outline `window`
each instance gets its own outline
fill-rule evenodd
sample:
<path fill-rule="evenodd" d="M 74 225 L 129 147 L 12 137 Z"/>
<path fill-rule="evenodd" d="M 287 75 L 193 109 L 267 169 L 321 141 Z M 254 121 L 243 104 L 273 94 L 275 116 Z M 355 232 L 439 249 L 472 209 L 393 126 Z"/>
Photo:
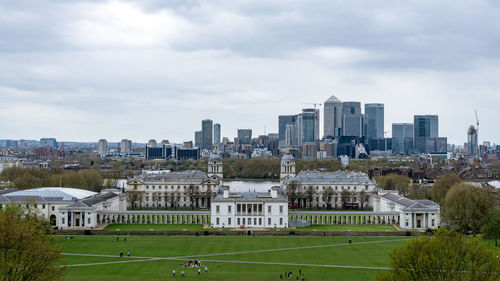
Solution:
<path fill-rule="evenodd" d="M 242 218 L 242 224 L 245 225 L 245 218 Z"/>
<path fill-rule="evenodd" d="M 368 185 L 366 185 L 365 188 L 365 190 L 368 190 Z"/>
<path fill-rule="evenodd" d="M 410 220 L 406 219 L 406 227 L 410 226 L 409 225 L 409 221 Z"/>
<path fill-rule="evenodd" d="M 271 206 L 268 206 L 268 213 L 271 213 Z"/>
<path fill-rule="evenodd" d="M 65 222 L 65 218 L 62 218 L 62 223 L 64 226 Z"/>
<path fill-rule="evenodd" d="M 241 211 L 241 205 L 239 204 L 237 204 L 237 212 L 240 213 Z M 238 224 L 239 224 L 239 223 L 238 222 Z"/>
<path fill-rule="evenodd" d="M 231 225 L 231 218 L 228 218 L 228 225 Z"/>
<path fill-rule="evenodd" d="M 34 204 L 34 208 L 37 208 L 37 204 Z"/>
<path fill-rule="evenodd" d="M 262 218 L 259 218 L 259 225 L 262 225 Z"/>
<path fill-rule="evenodd" d="M 217 216 L 216 221 L 216 225 L 219 225 L 220 224 L 220 220 Z"/>
<path fill-rule="evenodd" d="M 283 206 L 280 206 L 280 213 L 283 213 Z"/>
<path fill-rule="evenodd" d="M 354 190 L 356 190 L 356 186 L 354 186 Z"/>
<path fill-rule="evenodd" d="M 228 206 L 228 213 L 231 213 L 231 209 L 233 209 L 231 207 L 233 206 Z"/>
<path fill-rule="evenodd" d="M 42 209 L 45 209 L 45 204 L 42 204 Z"/>
<path fill-rule="evenodd" d="M 51 208 L 52 211 L 55 211 L 55 207 L 53 205 Z"/>
<path fill-rule="evenodd" d="M 268 225 L 271 225 L 271 218 L 268 218 Z"/>
<path fill-rule="evenodd" d="M 153 191 L 155 188 L 154 184 L 152 187 Z"/>
<path fill-rule="evenodd" d="M 146 189 L 149 189 L 149 185 L 148 186 L 147 184 Z"/>
<path fill-rule="evenodd" d="M 254 218 L 254 225 L 257 225 L 257 218 Z"/>
<path fill-rule="evenodd" d="M 436 226 L 435 225 L 435 219 L 432 219 L 431 224 L 432 227 Z"/>
<path fill-rule="evenodd" d="M 240 225 L 240 218 L 237 218 L 237 224 Z"/>
<path fill-rule="evenodd" d="M 280 218 L 280 225 L 283 225 L 283 218 Z"/>
<path fill-rule="evenodd" d="M 338 190 L 338 186 L 335 186 L 335 190 Z"/>
<path fill-rule="evenodd" d="M 216 212 L 219 213 L 220 211 L 220 206 L 218 205 L 216 205 Z"/>
<path fill-rule="evenodd" d="M 92 223 L 91 222 L 91 219 L 89 217 L 88 219 L 88 224 Z"/>

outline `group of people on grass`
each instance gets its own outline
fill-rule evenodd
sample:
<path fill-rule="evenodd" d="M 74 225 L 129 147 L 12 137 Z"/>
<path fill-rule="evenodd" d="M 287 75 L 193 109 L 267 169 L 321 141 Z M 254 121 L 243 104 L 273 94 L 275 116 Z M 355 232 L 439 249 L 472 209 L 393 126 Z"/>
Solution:
<path fill-rule="evenodd" d="M 280 278 L 281 280 L 286 279 L 292 279 L 293 281 L 293 272 L 291 271 L 286 271 L 288 272 L 280 273 Z M 305 281 L 305 276 L 301 270 L 300 268 L 297 275 L 296 273 L 296 280 L 301 281 L 299 280 Z"/>
<path fill-rule="evenodd" d="M 202 267 L 201 261 L 197 260 L 189 260 L 187 264 L 180 264 L 181 270 L 181 277 L 183 277 L 185 276 L 185 272 L 184 268 L 193 268 L 197 270 L 197 274 L 200 275 L 201 275 L 201 271 Z M 205 264 L 204 268 L 204 272 L 207 273 L 208 273 L 208 268 Z M 177 276 L 176 275 L 176 271 L 174 268 L 172 271 L 173 277 Z"/>

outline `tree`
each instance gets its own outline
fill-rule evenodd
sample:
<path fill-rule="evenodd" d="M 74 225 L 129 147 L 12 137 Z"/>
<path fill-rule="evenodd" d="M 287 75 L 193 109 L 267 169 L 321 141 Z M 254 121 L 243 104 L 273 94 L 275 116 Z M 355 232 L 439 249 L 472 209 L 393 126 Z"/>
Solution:
<path fill-rule="evenodd" d="M 295 202 L 300 195 L 299 185 L 297 183 L 293 182 L 286 187 L 286 194 L 289 200 L 289 203 L 293 206 Z"/>
<path fill-rule="evenodd" d="M 139 208 L 139 210 L 142 206 L 142 202 L 144 194 L 144 192 L 142 191 L 133 191 L 131 190 L 126 192 L 127 198 L 128 203 L 130 208 L 133 210 L 137 208 Z"/>
<path fill-rule="evenodd" d="M 484 222 L 490 209 L 495 205 L 496 199 L 490 188 L 477 188 L 471 185 L 460 183 L 458 183 L 449 190 L 445 197 L 442 212 L 443 220 L 454 230 L 466 233 L 470 231 L 477 233 Z"/>
<path fill-rule="evenodd" d="M 461 182 L 461 178 L 455 173 L 448 173 L 441 175 L 432 186 L 430 190 L 431 199 L 435 202 L 441 205 L 444 203 L 444 200 L 449 189 L 456 184 Z"/>
<path fill-rule="evenodd" d="M 460 234 L 441 228 L 435 234 L 432 238 L 425 236 L 418 239 L 409 240 L 403 247 L 392 250 L 389 255 L 391 260 L 390 265 L 393 270 L 377 276 L 377 281 L 422 280 L 431 280 L 470 281 L 474 280 L 485 281 L 499 280 L 500 276 L 500 261 L 494 252 L 490 250 L 476 238 L 467 238 Z"/>
<path fill-rule="evenodd" d="M 52 236 L 47 235 L 50 228 L 47 222 L 39 220 L 34 217 L 26 216 L 22 215 L 23 211 L 19 208 L 9 205 L 0 212 L 0 280 L 61 280 L 63 273 L 63 268 L 57 267 L 55 263 L 61 256 L 61 250 L 57 245 L 56 239 Z"/>
<path fill-rule="evenodd" d="M 191 208 L 194 209 L 194 205 L 195 201 L 198 197 L 199 196 L 199 192 L 198 187 L 192 184 L 190 184 L 186 190 L 185 192 L 185 196 L 189 198 L 190 202 Z"/>
<path fill-rule="evenodd" d="M 326 202 L 327 202 L 327 208 L 330 209 L 331 207 L 331 202 L 335 194 L 335 192 L 331 186 L 328 186 L 327 188 L 323 190 L 322 195 L 323 201 Z"/>
<path fill-rule="evenodd" d="M 407 196 L 410 183 L 411 183 L 411 179 L 409 177 L 401 175 L 395 174 L 389 174 L 391 175 L 375 177 L 377 182 L 383 189 L 388 190 L 398 190 L 403 196 Z"/>
<path fill-rule="evenodd" d="M 160 203 L 159 203 L 161 199 L 161 193 L 159 192 L 153 192 L 152 195 L 153 203 L 154 201 L 154 207 L 155 205 L 158 209 L 160 207 Z"/>
<path fill-rule="evenodd" d="M 359 197 L 360 201 L 361 209 L 364 209 L 364 203 L 368 203 L 369 201 L 370 195 L 368 193 L 363 190 L 361 192 L 360 190 Z"/>
<path fill-rule="evenodd" d="M 486 222 L 482 227 L 481 232 L 484 236 L 484 238 L 489 239 L 494 239 L 495 241 L 495 247 L 499 246 L 498 245 L 498 240 L 500 237 L 500 208 L 496 206 L 496 208 L 491 209 L 488 215 Z"/>
<path fill-rule="evenodd" d="M 312 205 L 314 197 L 317 195 L 316 190 L 312 187 L 314 186 L 310 186 L 306 189 L 305 193 L 305 197 L 306 199 L 309 203 L 309 208 L 312 209 Z"/>
<path fill-rule="evenodd" d="M 344 209 L 345 204 L 349 202 L 350 201 L 350 197 L 352 194 L 351 192 L 346 189 L 343 189 L 340 194 L 341 194 L 342 209 L 343 207 Z"/>

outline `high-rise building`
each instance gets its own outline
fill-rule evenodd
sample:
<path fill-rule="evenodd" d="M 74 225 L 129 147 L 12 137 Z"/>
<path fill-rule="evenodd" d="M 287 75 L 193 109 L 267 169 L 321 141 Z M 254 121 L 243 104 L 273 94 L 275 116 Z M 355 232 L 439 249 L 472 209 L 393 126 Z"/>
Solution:
<path fill-rule="evenodd" d="M 298 141 L 299 139 L 298 130 L 299 132 L 298 123 L 288 123 L 287 125 L 286 123 L 285 138 L 285 143 L 284 145 L 288 147 L 289 146 L 297 146 L 299 142 Z"/>
<path fill-rule="evenodd" d="M 365 104 L 364 125 L 364 136 L 368 139 L 384 139 L 384 104 L 376 103 L 372 103 L 370 104 Z"/>
<path fill-rule="evenodd" d="M 40 141 L 40 147 L 46 147 L 57 148 L 57 142 L 55 138 L 41 138 Z"/>
<path fill-rule="evenodd" d="M 202 131 L 195 131 L 195 147 L 201 148 L 202 144 L 202 142 L 203 136 Z"/>
<path fill-rule="evenodd" d="M 438 149 L 438 139 L 439 135 L 438 122 L 438 115 L 414 115 L 414 144 L 415 152 L 420 153 L 427 153 L 436 152 Z"/>
<path fill-rule="evenodd" d="M 302 110 L 302 119 L 301 117 L 302 124 L 301 126 L 302 128 L 301 144 L 308 142 L 314 142 L 319 139 L 319 109 L 308 108 Z"/>
<path fill-rule="evenodd" d="M 342 121 L 342 102 L 336 97 L 332 95 L 329 99 L 325 101 L 324 106 L 324 137 L 338 137 L 341 135 Z"/>
<path fill-rule="evenodd" d="M 363 117 L 361 113 L 361 106 L 360 102 L 342 102 L 342 136 L 350 136 L 363 137 Z"/>
<path fill-rule="evenodd" d="M 102 157 L 106 156 L 107 148 L 107 140 L 105 139 L 100 139 L 98 142 L 98 150 L 97 152 L 100 157 Z"/>
<path fill-rule="evenodd" d="M 212 150 L 213 149 L 212 144 L 213 146 L 213 121 L 209 119 L 204 119 L 206 120 L 202 120 L 202 143 L 201 145 L 202 149 Z"/>
<path fill-rule="evenodd" d="M 122 154 L 127 153 L 133 152 L 132 151 L 132 141 L 127 139 L 122 139 L 120 142 L 120 151 Z"/>
<path fill-rule="evenodd" d="M 297 119 L 297 115 L 279 115 L 278 119 L 279 119 L 278 133 L 279 135 L 279 144 L 280 146 L 284 146 L 286 145 L 285 141 L 286 131 L 286 125 L 290 123 L 296 123 Z"/>
<path fill-rule="evenodd" d="M 410 154 L 410 152 L 413 148 L 414 128 L 413 123 L 392 123 L 392 153 L 397 154 Z"/>
<path fill-rule="evenodd" d="M 221 124 L 217 123 L 215 124 L 214 125 L 214 142 L 215 144 L 219 144 L 221 141 Z"/>
<path fill-rule="evenodd" d="M 157 141 L 154 139 L 150 139 L 148 142 L 147 146 L 150 147 L 157 147 Z"/>
<path fill-rule="evenodd" d="M 472 125 L 471 125 L 468 130 L 467 133 L 467 139 L 466 150 L 466 154 L 470 156 L 478 156 L 478 136 L 476 128 Z"/>
<path fill-rule="evenodd" d="M 247 145 L 251 144 L 252 134 L 252 130 L 250 129 L 238 129 L 237 132 L 239 145 Z"/>

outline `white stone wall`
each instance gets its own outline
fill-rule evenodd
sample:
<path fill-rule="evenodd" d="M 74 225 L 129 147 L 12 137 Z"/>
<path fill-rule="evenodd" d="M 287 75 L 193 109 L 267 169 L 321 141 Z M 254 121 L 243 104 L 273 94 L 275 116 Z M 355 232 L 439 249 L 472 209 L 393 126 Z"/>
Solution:
<path fill-rule="evenodd" d="M 283 228 L 288 227 L 288 204 L 285 202 L 262 202 L 256 201 L 252 202 L 238 202 L 244 204 L 263 204 L 263 215 L 237 215 L 237 207 L 236 202 L 211 202 L 211 223 L 213 227 L 220 228 L 239 228 L 242 224 L 246 227 L 251 227 L 270 228 L 274 227 L 279 228 Z M 228 207 L 231 206 L 231 212 L 228 212 Z M 269 206 L 271 207 L 271 211 L 269 213 Z M 220 212 L 216 212 L 218 208 Z M 282 211 L 280 213 L 280 206 Z"/>

